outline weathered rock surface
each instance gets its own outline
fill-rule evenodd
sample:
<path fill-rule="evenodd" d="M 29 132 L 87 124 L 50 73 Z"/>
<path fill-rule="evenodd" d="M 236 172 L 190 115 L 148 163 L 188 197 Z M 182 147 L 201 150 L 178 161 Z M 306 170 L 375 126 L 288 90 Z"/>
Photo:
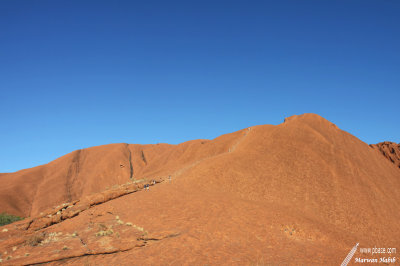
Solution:
<path fill-rule="evenodd" d="M 396 166 L 399 168 L 400 168 L 400 144 L 399 144 L 392 142 L 385 141 L 377 144 L 375 144 L 369 145 L 373 148 L 377 149 L 391 162 Z"/>
<path fill-rule="evenodd" d="M 47 208 L 40 199 L 50 198 L 60 191 L 40 188 L 38 199 L 33 202 L 37 213 L 26 219 L 0 228 L 0 247 L 2 263 L 6 265 L 30 265 L 39 263 L 81 265 L 215 265 L 339 265 L 357 242 L 362 247 L 399 247 L 400 195 L 400 171 L 377 150 L 319 116 L 311 114 L 290 117 L 279 126 L 265 125 L 248 128 L 208 141 L 202 140 L 189 142 L 179 145 L 116 145 L 113 159 L 125 149 L 125 163 L 115 159 L 106 172 L 99 163 L 96 172 L 107 176 L 97 178 L 87 170 L 87 180 L 78 174 L 83 186 L 97 183 L 97 192 L 82 188 L 78 198 L 69 200 L 62 195 Z M 133 177 L 130 181 L 130 171 L 119 181 L 112 176 L 114 169 L 129 169 L 132 161 Z M 79 165 L 80 171 L 90 165 L 82 150 Z M 357 257 L 366 258 L 370 255 L 358 253 Z M 26 175 L 25 178 L 34 180 L 39 177 Z M 14 208 L 24 210 L 28 203 Z M 144 190 L 143 185 L 149 183 L 151 188 Z M 10 199 L 24 199 L 21 194 Z M 5 206 L 14 206 L 10 200 Z M 389 255 L 380 253 L 377 258 Z M 153 178 L 159 183 L 152 185 Z M 48 195 L 40 195 L 44 190 Z M 399 254 L 391 254 L 398 259 Z M 43 179 L 54 180 L 49 176 Z"/>
<path fill-rule="evenodd" d="M 91 209 L 96 206 L 125 195 L 143 190 L 144 183 L 129 183 L 98 193 L 88 196 L 80 200 L 70 203 L 65 203 L 52 210 L 48 210 L 40 215 L 2 227 L 0 234 L 0 249 L 3 253 L 2 260 L 3 265 L 28 265 L 61 261 L 91 255 L 112 254 L 146 246 L 150 241 L 158 241 L 166 238 L 178 236 L 180 232 L 164 231 L 147 232 L 144 228 L 130 222 L 124 222 L 116 215 L 109 211 L 104 212 Z M 82 223 L 80 219 L 75 219 L 79 215 L 83 215 L 88 223 Z M 64 228 L 64 224 L 59 224 L 66 221 L 70 223 L 67 228 L 73 227 L 73 231 Z M 154 184 L 150 182 L 149 186 L 156 185 L 164 180 L 157 179 Z"/>

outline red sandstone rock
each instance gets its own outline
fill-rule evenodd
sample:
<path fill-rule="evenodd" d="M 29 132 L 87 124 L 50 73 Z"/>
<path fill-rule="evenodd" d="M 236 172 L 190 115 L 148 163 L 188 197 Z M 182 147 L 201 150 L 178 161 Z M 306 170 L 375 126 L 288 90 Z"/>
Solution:
<path fill-rule="evenodd" d="M 376 144 L 369 145 L 373 148 L 377 149 L 391 162 L 396 166 L 399 168 L 400 168 L 400 144 L 395 144 L 397 143 L 391 142 L 390 142 L 387 141 Z"/>
<path fill-rule="evenodd" d="M 79 159 L 76 153 L 65 156 L 47 165 L 0 176 L 6 185 L 1 189 L 4 209 L 33 214 L 29 219 L 5 226 L 6 232 L 0 231 L 1 260 L 4 265 L 22 265 L 40 263 L 82 265 L 87 264 L 110 265 L 201 265 L 205 264 L 220 265 L 278 264 L 283 265 L 339 265 L 356 242 L 362 247 L 398 247 L 400 211 L 400 171 L 375 149 L 315 114 L 292 116 L 280 125 L 257 126 L 219 137 L 210 141 L 199 140 L 176 145 L 123 145 L 103 146 L 81 151 Z M 8 197 L 4 195 L 14 195 L 22 176 L 34 188 L 37 181 L 49 184 L 50 180 L 58 184 L 55 190 L 40 186 L 37 196 L 27 192 L 26 198 L 22 197 L 26 187 L 22 185 L 17 195 Z M 130 182 L 129 152 L 130 150 L 134 179 L 143 181 L 135 183 Z M 66 173 L 61 169 L 70 169 L 71 186 L 64 186 Z M 154 179 L 162 181 L 144 191 L 143 185 Z M 43 200 L 54 196 L 53 209 Z M 15 177 L 15 184 L 10 184 L 11 177 Z M 103 157 L 102 165 L 95 162 Z M 95 174 L 89 171 L 96 167 Z"/>

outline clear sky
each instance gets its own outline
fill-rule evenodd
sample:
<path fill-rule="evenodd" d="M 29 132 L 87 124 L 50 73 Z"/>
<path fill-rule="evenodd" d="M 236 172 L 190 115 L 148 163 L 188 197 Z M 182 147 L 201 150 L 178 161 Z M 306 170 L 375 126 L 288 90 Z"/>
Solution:
<path fill-rule="evenodd" d="M 0 172 L 10 172 L 46 163 L 76 149 L 111 143 L 178 143 L 193 139 L 209 139 L 250 126 L 261 124 L 280 124 L 286 116 L 311 112 L 319 114 L 367 143 L 376 143 L 386 140 L 400 142 L 399 98 L 400 94 L 400 0 L 302 1 L 107 1 L 1 0 L 0 5 Z"/>

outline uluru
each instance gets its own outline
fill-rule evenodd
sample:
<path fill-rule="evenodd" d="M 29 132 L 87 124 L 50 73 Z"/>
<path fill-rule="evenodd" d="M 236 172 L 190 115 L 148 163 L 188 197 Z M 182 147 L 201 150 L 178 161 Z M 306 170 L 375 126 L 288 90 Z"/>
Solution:
<path fill-rule="evenodd" d="M 317 114 L 305 114 L 288 117 L 282 124 L 253 126 L 209 140 L 202 139 L 190 141 L 177 145 L 162 144 L 142 145 L 121 143 L 94 147 L 75 151 L 47 164 L 16 172 L 1 175 L 0 210 L 27 218 L 2 227 L 0 233 L 0 247 L 3 265 L 69 264 L 74 265 L 94 264 L 109 265 L 201 265 L 205 264 L 224 265 L 267 265 L 272 264 L 339 265 L 357 242 L 364 247 L 382 246 L 395 248 L 399 244 L 400 198 L 400 168 L 382 153 L 382 148 L 372 147 Z"/>
<path fill-rule="evenodd" d="M 285 265 L 400 265 L 400 126 L 398 102 L 400 95 L 400 1 L 175 1 L 139 1 L 85 0 L 51 1 L 2 0 L 0 7 L 0 265 L 106 265 L 240 266 Z"/>

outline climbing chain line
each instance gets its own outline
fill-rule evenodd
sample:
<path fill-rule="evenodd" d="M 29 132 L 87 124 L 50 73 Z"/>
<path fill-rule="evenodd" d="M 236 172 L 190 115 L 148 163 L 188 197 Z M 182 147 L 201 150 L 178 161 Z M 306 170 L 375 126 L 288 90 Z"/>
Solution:
<path fill-rule="evenodd" d="M 251 130 L 251 127 L 247 128 L 241 138 L 238 139 L 236 143 L 231 146 L 226 152 L 207 157 L 200 159 L 176 171 L 170 175 L 167 176 L 167 178 L 162 178 L 163 180 L 167 180 L 171 181 L 171 176 L 177 177 L 180 176 L 189 169 L 208 159 L 223 155 L 227 153 L 231 153 L 232 152 L 236 149 L 237 145 L 239 145 L 248 134 Z M 147 180 L 147 178 L 143 178 L 145 179 L 136 180 L 133 182 L 138 183 Z M 146 187 L 147 189 L 148 191 L 148 187 Z"/>
<path fill-rule="evenodd" d="M 248 134 L 251 130 L 251 127 L 249 127 L 245 132 L 241 138 L 237 140 L 237 141 L 232 147 L 228 149 L 228 151 L 223 153 L 207 157 L 200 159 L 187 166 L 184 167 L 174 172 L 171 176 L 173 176 L 177 177 L 181 175 L 186 171 L 191 168 L 208 159 L 223 155 L 227 153 L 233 152 L 236 148 L 238 144 L 239 145 Z"/>

